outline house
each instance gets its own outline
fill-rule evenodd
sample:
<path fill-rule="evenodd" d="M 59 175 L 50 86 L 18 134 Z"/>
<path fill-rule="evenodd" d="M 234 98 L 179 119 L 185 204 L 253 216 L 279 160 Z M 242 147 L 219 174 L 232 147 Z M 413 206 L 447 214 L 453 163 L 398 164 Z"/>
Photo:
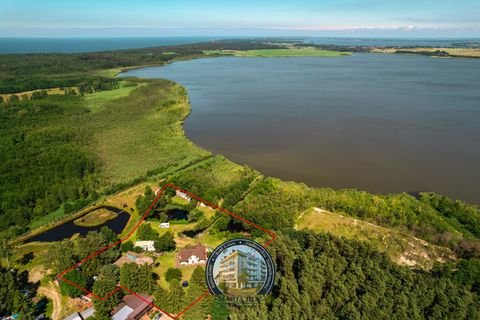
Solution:
<path fill-rule="evenodd" d="M 205 265 L 207 260 L 207 247 L 200 244 L 193 246 L 188 246 L 179 250 L 176 259 L 176 263 L 177 267 L 192 265 Z"/>
<path fill-rule="evenodd" d="M 169 222 L 162 222 L 161 224 L 160 222 L 160 227 L 163 228 L 169 228 Z"/>
<path fill-rule="evenodd" d="M 176 195 L 185 200 L 190 201 L 191 199 L 191 197 L 187 194 L 178 190 L 176 190 Z"/>
<path fill-rule="evenodd" d="M 140 254 L 130 251 L 129 250 L 126 254 L 121 257 L 116 261 L 113 263 L 119 267 L 123 266 L 126 263 L 135 263 L 138 265 L 150 265 L 154 263 L 153 258 Z"/>
<path fill-rule="evenodd" d="M 136 247 L 141 247 L 144 251 L 148 251 L 151 252 L 155 251 L 154 242 L 153 240 L 148 240 L 150 241 L 136 241 L 134 245 Z"/>
<path fill-rule="evenodd" d="M 149 311 L 152 307 L 153 298 L 147 294 L 141 293 L 134 295 L 127 295 L 123 297 L 122 301 L 112 312 L 112 320 L 138 320 Z"/>

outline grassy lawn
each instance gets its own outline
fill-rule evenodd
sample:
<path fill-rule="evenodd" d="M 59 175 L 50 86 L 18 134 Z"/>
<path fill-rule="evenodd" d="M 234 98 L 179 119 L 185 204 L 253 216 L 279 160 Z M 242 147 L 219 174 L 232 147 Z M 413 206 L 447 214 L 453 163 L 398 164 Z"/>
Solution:
<path fill-rule="evenodd" d="M 115 219 L 118 215 L 118 214 L 109 210 L 102 208 L 99 209 L 94 211 L 93 211 L 78 219 L 74 220 L 74 223 L 79 226 L 86 227 L 92 227 L 100 225 L 110 220 Z"/>
<path fill-rule="evenodd" d="M 121 85 L 119 89 L 101 91 L 85 95 L 84 98 L 86 105 L 91 111 L 96 112 L 102 109 L 111 101 L 119 98 L 128 96 L 137 86 L 133 85 L 127 86 L 125 82 L 121 82 Z M 146 85 L 143 83 L 139 83 L 138 86 Z"/>
<path fill-rule="evenodd" d="M 327 232 L 337 236 L 367 242 L 374 246 L 377 250 L 387 253 L 392 260 L 400 264 L 420 267 L 423 268 L 430 268 L 435 260 L 439 261 L 452 260 L 452 253 L 449 249 L 433 245 L 407 234 L 404 234 L 399 231 L 383 227 L 346 216 L 317 209 L 312 208 L 303 213 L 298 219 L 297 224 L 297 229 L 308 229 L 321 232 Z"/>
<path fill-rule="evenodd" d="M 351 53 L 325 50 L 323 50 L 312 48 L 289 48 L 287 49 L 273 49 L 251 50 L 240 51 L 234 50 L 219 50 L 205 51 L 205 54 L 210 55 L 231 55 L 239 57 L 307 57 L 305 56 L 314 57 L 331 57 L 346 56 L 351 55 Z"/>
<path fill-rule="evenodd" d="M 60 219 L 64 217 L 64 212 L 63 207 L 61 207 L 56 210 L 46 215 L 40 217 L 34 220 L 29 224 L 29 228 L 33 230 L 37 228 L 48 224 L 52 222 Z"/>

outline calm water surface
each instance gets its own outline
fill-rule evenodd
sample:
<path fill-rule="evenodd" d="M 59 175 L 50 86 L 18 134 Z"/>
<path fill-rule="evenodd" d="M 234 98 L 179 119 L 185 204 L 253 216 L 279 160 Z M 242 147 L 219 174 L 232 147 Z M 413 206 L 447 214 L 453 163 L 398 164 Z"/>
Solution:
<path fill-rule="evenodd" d="M 107 221 L 103 224 L 98 226 L 92 227 L 84 227 L 76 225 L 73 221 L 68 222 L 46 231 L 31 238 L 26 241 L 27 243 L 36 241 L 45 242 L 61 241 L 62 240 L 71 238 L 73 235 L 78 234 L 83 236 L 92 231 L 100 231 L 102 227 L 106 226 L 112 230 L 115 234 L 120 234 L 125 227 L 130 217 L 128 213 L 120 209 L 114 207 L 108 206 L 104 206 L 88 211 L 87 213 L 94 211 L 100 208 L 103 208 L 114 212 L 119 215 L 115 218 Z"/>
<path fill-rule="evenodd" d="M 480 204 L 480 59 L 439 59 L 422 56 L 357 54 L 350 57 L 330 58 L 246 58 L 226 57 L 179 62 L 163 67 L 155 67 L 130 71 L 125 75 L 152 78 L 167 78 L 181 83 L 188 89 L 193 111 L 185 123 L 186 134 L 195 143 L 213 152 L 222 154 L 239 163 L 246 163 L 268 175 L 307 183 L 312 186 L 327 186 L 337 188 L 357 188 L 378 193 L 432 191 Z"/>

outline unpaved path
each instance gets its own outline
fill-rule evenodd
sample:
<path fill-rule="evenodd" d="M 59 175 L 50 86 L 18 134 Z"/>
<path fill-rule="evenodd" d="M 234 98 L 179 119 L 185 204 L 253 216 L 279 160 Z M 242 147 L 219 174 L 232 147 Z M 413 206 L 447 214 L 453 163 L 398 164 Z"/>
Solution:
<path fill-rule="evenodd" d="M 46 286 L 41 286 L 38 291 L 38 293 L 42 294 L 49 298 L 49 299 L 53 301 L 53 305 L 52 320 L 61 320 L 61 316 L 62 306 L 60 294 L 52 283 L 50 283 Z"/>

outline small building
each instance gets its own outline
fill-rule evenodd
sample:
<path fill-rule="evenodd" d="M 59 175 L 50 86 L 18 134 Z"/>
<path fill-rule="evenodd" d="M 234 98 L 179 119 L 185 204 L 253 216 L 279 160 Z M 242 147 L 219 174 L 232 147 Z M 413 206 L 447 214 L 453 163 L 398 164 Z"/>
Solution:
<path fill-rule="evenodd" d="M 129 250 L 126 254 L 121 257 L 116 261 L 113 263 L 119 267 L 123 266 L 126 263 L 135 263 L 138 265 L 150 265 L 154 263 L 153 258 L 140 254 L 130 251 Z"/>
<path fill-rule="evenodd" d="M 136 295 L 127 295 L 123 297 L 122 301 L 112 312 L 112 320 L 138 320 L 149 311 L 152 307 L 153 298 L 147 294 L 141 293 Z"/>
<path fill-rule="evenodd" d="M 93 316 L 95 312 L 94 306 L 89 308 L 81 312 L 76 312 L 64 318 L 64 320 L 85 320 Z"/>
<path fill-rule="evenodd" d="M 191 199 L 191 197 L 187 194 L 178 190 L 176 190 L 176 195 L 185 200 L 190 201 Z"/>
<path fill-rule="evenodd" d="M 176 259 L 176 263 L 178 267 L 184 266 L 197 265 L 205 265 L 207 260 L 207 247 L 200 244 L 193 246 L 188 246 L 179 250 Z"/>
<path fill-rule="evenodd" d="M 153 240 L 150 240 L 146 241 L 136 241 L 134 245 L 135 247 L 139 247 L 143 249 L 144 251 L 148 251 L 151 252 L 155 251 L 154 242 Z"/>
<path fill-rule="evenodd" d="M 163 228 L 169 228 L 169 222 L 162 222 L 161 224 L 160 222 L 160 227 Z"/>

